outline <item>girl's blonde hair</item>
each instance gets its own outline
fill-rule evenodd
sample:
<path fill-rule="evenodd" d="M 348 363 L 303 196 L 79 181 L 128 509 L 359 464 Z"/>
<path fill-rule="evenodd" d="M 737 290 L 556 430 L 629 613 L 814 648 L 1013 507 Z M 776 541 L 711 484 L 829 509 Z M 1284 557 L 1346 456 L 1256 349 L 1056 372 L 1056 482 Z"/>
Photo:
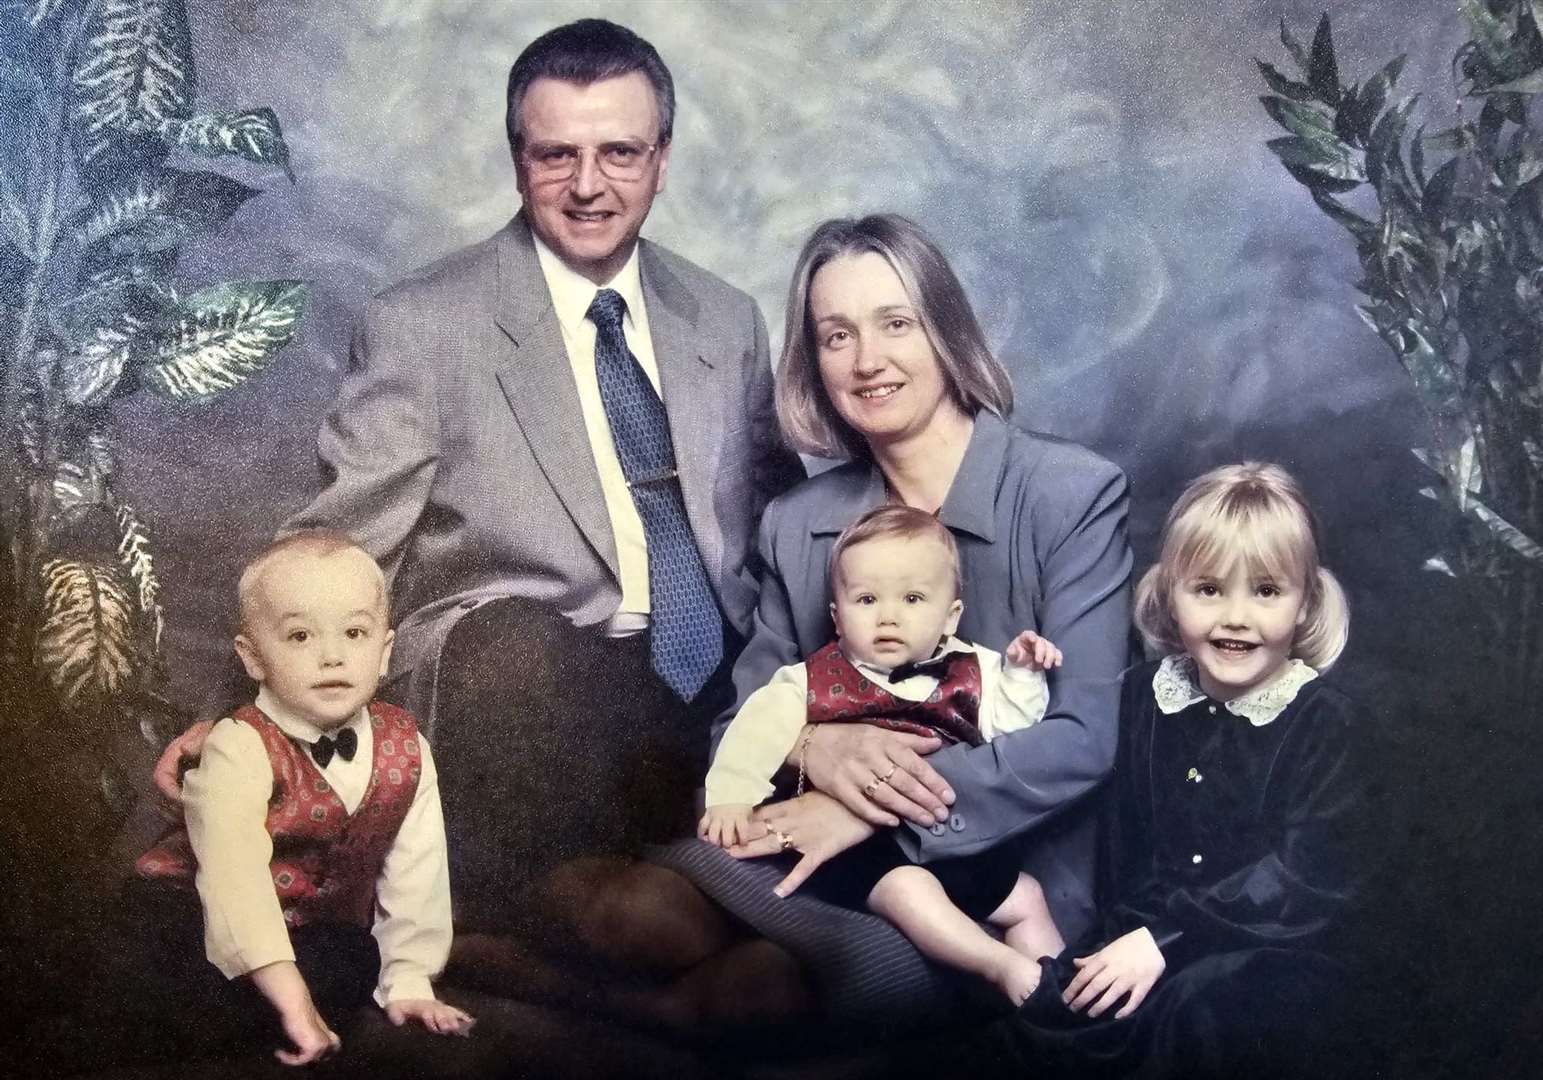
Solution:
<path fill-rule="evenodd" d="M 1184 651 L 1169 601 L 1174 587 L 1197 570 L 1225 574 L 1240 557 L 1251 572 L 1301 582 L 1305 589 L 1306 615 L 1297 630 L 1290 654 L 1321 671 L 1335 663 L 1348 639 L 1349 613 L 1344 591 L 1333 574 L 1319 564 L 1319 525 L 1297 481 L 1281 466 L 1253 461 L 1213 469 L 1192 482 L 1171 509 L 1165 522 L 1159 559 L 1137 583 L 1134 615 L 1137 627 L 1151 649 L 1165 653 Z"/>

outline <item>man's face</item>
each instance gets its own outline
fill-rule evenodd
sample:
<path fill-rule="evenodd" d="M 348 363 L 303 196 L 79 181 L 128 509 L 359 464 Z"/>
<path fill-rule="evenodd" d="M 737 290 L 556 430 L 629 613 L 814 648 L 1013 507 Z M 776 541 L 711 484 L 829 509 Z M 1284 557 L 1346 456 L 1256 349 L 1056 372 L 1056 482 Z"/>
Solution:
<path fill-rule="evenodd" d="M 573 270 L 598 284 L 607 282 L 628 260 L 655 196 L 665 188 L 669 145 L 656 148 L 639 178 L 616 180 L 601 170 L 601 149 L 622 144 L 655 145 L 659 136 L 659 112 L 653 88 L 641 71 L 584 85 L 546 77 L 532 81 L 521 102 L 519 113 L 523 147 L 516 163 L 518 185 L 532 231 Z M 530 154 L 555 147 L 577 149 L 577 167 L 570 178 L 546 181 L 532 174 Z"/>

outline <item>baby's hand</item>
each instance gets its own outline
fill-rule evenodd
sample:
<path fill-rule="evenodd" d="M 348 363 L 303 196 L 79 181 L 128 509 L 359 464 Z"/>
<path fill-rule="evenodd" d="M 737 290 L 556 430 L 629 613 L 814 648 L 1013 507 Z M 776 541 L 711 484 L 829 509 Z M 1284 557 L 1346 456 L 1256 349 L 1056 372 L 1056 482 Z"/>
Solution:
<path fill-rule="evenodd" d="M 1036 671 L 1047 671 L 1061 665 L 1063 658 L 1062 652 L 1052 642 L 1032 631 L 1023 631 L 1007 647 L 1004 655 L 1010 664 Z"/>
<path fill-rule="evenodd" d="M 401 1026 L 409 1019 L 415 1019 L 428 1030 L 436 1034 L 468 1037 L 475 1022 L 471 1015 L 447 1003 L 431 999 L 403 999 L 389 1002 L 385 1008 L 389 1021 L 396 1026 Z"/>
<path fill-rule="evenodd" d="M 720 847 L 726 848 L 748 843 L 765 835 L 765 827 L 758 824 L 752 827 L 751 814 L 753 807 L 747 804 L 721 804 L 707 808 L 698 826 L 698 836 Z"/>

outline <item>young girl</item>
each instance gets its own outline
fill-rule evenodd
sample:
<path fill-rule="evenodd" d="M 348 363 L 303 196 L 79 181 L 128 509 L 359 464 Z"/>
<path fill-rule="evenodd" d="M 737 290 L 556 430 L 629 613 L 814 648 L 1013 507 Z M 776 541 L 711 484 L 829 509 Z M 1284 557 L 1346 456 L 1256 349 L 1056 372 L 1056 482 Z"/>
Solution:
<path fill-rule="evenodd" d="M 1289 1068 L 1323 1026 L 1329 991 L 1341 975 L 1335 931 L 1356 896 L 1359 879 L 1350 833 L 1360 822 L 1360 777 L 1351 757 L 1358 710 L 1318 676 L 1337 659 L 1347 639 L 1348 615 L 1343 591 L 1320 562 L 1316 521 L 1293 477 L 1275 465 L 1247 463 L 1215 469 L 1191 483 L 1167 517 L 1159 561 L 1137 586 L 1136 622 L 1150 645 L 1168 655 L 1126 675 L 1102 902 L 1102 925 L 1047 966 L 1046 976 L 1019 1014 L 1016 1029 L 1027 1064 L 1051 1065 L 1079 1077 L 1111 1075 L 1253 1077 Z"/>

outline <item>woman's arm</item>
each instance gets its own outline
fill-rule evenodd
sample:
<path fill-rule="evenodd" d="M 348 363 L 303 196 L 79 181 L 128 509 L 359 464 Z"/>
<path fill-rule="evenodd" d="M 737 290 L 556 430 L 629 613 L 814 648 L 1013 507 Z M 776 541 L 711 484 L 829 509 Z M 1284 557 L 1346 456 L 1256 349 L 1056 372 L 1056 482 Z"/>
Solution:
<path fill-rule="evenodd" d="M 1066 459 L 1059 472 L 1041 482 L 1053 486 L 1025 500 L 1017 525 L 1025 549 L 1040 553 L 1039 632 L 1062 648 L 1065 659 L 1052 680 L 1049 708 L 1042 722 L 977 747 L 950 746 L 928 759 L 957 795 L 947 828 L 906 826 L 896 834 L 909 856 L 921 862 L 976 853 L 1037 826 L 1096 787 L 1108 775 L 1115 755 L 1121 673 L 1126 665 L 1129 628 L 1129 582 L 1132 560 L 1126 533 L 1128 488 L 1124 475 L 1113 465 L 1091 457 Z M 1037 527 L 1049 537 L 1031 535 Z"/>

